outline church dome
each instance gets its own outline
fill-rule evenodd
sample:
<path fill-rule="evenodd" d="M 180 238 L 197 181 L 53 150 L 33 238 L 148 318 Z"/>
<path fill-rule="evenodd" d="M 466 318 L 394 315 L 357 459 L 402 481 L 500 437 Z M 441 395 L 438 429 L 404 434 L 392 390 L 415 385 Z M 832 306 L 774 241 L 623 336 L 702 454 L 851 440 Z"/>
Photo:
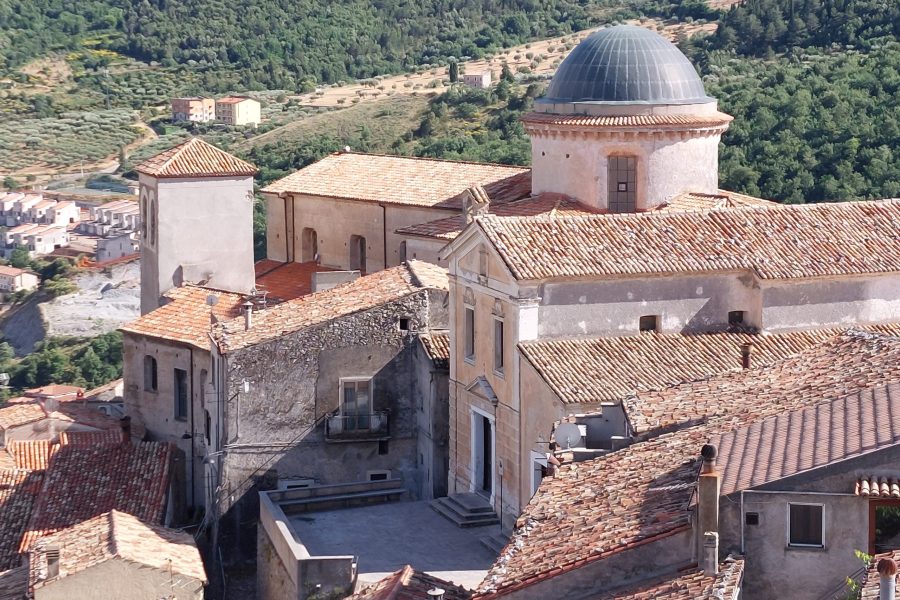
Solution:
<path fill-rule="evenodd" d="M 678 48 L 655 32 L 642 27 L 622 25 L 599 30 L 586 38 L 563 61 L 553 78 L 542 103 L 693 104 L 710 102 L 712 98 L 707 97 L 703 85 L 692 64 Z"/>

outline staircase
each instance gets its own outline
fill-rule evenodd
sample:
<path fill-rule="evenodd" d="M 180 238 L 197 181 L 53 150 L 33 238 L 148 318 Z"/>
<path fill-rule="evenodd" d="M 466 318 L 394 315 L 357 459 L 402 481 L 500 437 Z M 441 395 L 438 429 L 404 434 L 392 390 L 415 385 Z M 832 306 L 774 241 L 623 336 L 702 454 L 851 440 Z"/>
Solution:
<path fill-rule="evenodd" d="M 434 500 L 429 504 L 434 510 L 460 527 L 477 527 L 500 524 L 500 522 L 493 508 L 485 498 L 475 493 L 463 493 Z"/>
<path fill-rule="evenodd" d="M 489 535 L 483 536 L 479 538 L 480 543 L 493 553 L 499 555 L 508 542 L 510 537 L 502 533 L 495 533 Z"/>

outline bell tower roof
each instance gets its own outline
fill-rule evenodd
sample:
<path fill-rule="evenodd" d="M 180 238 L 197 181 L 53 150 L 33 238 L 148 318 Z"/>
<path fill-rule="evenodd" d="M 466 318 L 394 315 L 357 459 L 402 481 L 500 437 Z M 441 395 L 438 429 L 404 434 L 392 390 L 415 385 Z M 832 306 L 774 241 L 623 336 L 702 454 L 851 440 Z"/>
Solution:
<path fill-rule="evenodd" d="M 254 176 L 257 172 L 256 167 L 198 138 L 193 138 L 155 156 L 138 165 L 135 170 L 139 173 L 158 178 L 224 177 L 229 176 Z"/>

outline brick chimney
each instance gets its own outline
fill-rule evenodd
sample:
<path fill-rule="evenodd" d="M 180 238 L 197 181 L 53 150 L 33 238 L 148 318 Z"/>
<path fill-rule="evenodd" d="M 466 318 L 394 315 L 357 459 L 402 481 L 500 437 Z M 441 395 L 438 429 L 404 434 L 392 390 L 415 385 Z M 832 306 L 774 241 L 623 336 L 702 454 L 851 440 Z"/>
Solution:
<path fill-rule="evenodd" d="M 879 600 L 895 600 L 896 577 L 898 572 L 898 567 L 895 561 L 890 558 L 881 558 L 877 564 L 877 570 L 880 576 L 879 587 Z"/>
<path fill-rule="evenodd" d="M 717 453 L 715 446 L 706 443 L 701 450 L 702 464 L 698 484 L 697 533 L 699 562 L 707 575 L 714 575 L 718 569 L 719 496 L 720 492 L 720 478 L 715 465 Z"/>
<path fill-rule="evenodd" d="M 749 369 L 751 365 L 751 356 L 753 344 L 749 342 L 746 342 L 741 345 L 741 353 L 742 369 Z"/>

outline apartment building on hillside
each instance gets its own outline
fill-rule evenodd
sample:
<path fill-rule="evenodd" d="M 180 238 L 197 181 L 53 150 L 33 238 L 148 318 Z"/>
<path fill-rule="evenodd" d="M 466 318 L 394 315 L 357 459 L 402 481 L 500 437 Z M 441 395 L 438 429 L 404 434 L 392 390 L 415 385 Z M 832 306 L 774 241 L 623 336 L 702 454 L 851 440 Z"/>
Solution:
<path fill-rule="evenodd" d="M 216 119 L 232 126 L 250 125 L 257 126 L 261 120 L 261 107 L 259 102 L 251 98 L 244 96 L 229 96 L 216 100 L 215 105 L 215 115 Z"/>
<path fill-rule="evenodd" d="M 176 122 L 183 121 L 196 122 L 206 122 L 213 121 L 216 117 L 216 103 L 212 98 L 194 97 L 183 97 L 181 98 L 173 98 L 171 101 L 172 119 Z"/>

